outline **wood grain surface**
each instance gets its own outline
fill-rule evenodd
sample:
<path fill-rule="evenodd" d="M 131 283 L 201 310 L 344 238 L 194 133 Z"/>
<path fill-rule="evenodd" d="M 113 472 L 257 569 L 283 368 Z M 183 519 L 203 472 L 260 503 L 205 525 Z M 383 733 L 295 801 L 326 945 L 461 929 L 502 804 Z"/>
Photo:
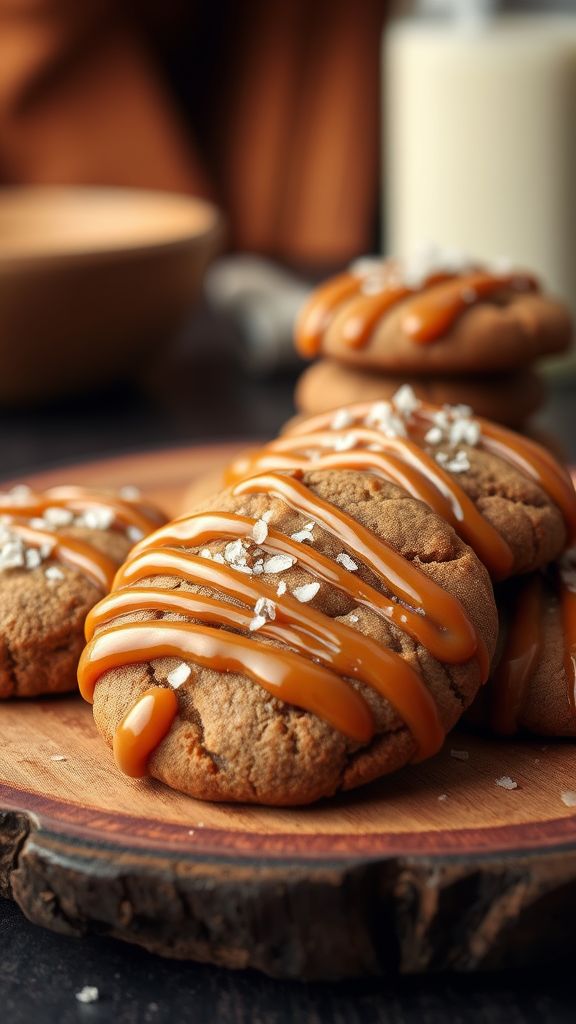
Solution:
<path fill-rule="evenodd" d="M 14 897 L 31 920 L 67 934 L 109 933 L 168 956 L 187 957 L 234 967 L 252 966 L 283 977 L 338 977 L 394 970 L 478 969 L 549 962 L 569 951 L 576 911 L 576 809 L 565 805 L 561 795 L 576 789 L 576 745 L 568 742 L 495 742 L 462 731 L 451 735 L 438 757 L 353 793 L 306 809 L 273 809 L 200 803 L 151 780 L 132 780 L 120 774 L 93 725 L 90 708 L 75 696 L 0 704 L 0 894 Z M 172 513 L 178 512 L 191 483 L 201 491 L 238 447 L 227 445 L 136 455 L 42 474 L 31 481 L 36 487 L 71 481 L 109 488 L 132 482 Z M 495 784 L 503 775 L 513 778 L 518 788 L 509 791 Z"/>

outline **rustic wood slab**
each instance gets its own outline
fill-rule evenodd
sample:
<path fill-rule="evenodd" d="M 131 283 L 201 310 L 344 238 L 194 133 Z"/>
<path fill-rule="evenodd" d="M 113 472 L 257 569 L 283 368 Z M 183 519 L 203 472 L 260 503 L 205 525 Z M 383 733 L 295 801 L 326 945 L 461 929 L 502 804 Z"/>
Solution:
<path fill-rule="evenodd" d="M 197 959 L 233 967 L 255 967 L 277 976 L 330 978 L 394 970 L 487 969 L 555 960 L 571 955 L 576 922 L 576 809 L 565 805 L 560 794 L 576 790 L 576 745 L 568 742 L 491 742 L 462 731 L 449 737 L 444 750 L 434 759 L 352 794 L 305 809 L 270 809 L 202 804 L 150 780 L 137 782 L 120 774 L 93 726 L 90 708 L 75 696 L 0 704 L 0 894 L 13 897 L 31 920 L 58 931 L 79 936 L 89 931 L 110 934 L 168 956 Z M 190 481 L 213 478 L 238 446 L 216 446 L 137 455 L 37 475 L 30 482 L 39 487 L 67 481 L 113 487 L 132 482 L 176 514 Z M 513 791 L 495 785 L 503 775 L 518 783 Z"/>

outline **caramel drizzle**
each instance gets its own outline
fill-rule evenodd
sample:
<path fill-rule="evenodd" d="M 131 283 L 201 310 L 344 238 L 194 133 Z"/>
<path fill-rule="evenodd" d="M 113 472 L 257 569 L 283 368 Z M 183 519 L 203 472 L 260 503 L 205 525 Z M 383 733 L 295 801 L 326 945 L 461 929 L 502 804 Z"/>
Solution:
<path fill-rule="evenodd" d="M 536 442 L 482 418 L 474 417 L 480 427 L 481 437 L 477 447 L 498 456 L 535 481 L 560 509 L 564 518 L 568 536 L 567 544 L 572 545 L 576 540 L 576 496 L 572 480 L 566 469 L 543 447 Z M 330 423 L 334 415 L 332 411 L 314 416 L 292 425 L 287 436 L 299 437 L 330 429 Z M 421 401 L 407 426 L 410 431 L 422 429 L 434 423 L 434 416 L 441 408 Z M 374 405 L 373 401 L 353 404 L 346 407 L 355 420 L 361 422 L 370 412 Z M 461 489 L 451 476 L 451 482 L 460 500 Z M 358 429 L 353 424 L 346 432 L 358 433 Z M 377 431 L 379 445 L 383 444 L 382 435 Z M 308 462 L 307 468 L 312 468 L 316 463 Z M 439 467 L 434 464 L 436 474 Z M 471 547 L 476 544 L 470 540 Z M 421 464 L 425 472 L 425 463 Z"/>
<path fill-rule="evenodd" d="M 544 578 L 539 572 L 518 583 L 513 591 L 513 607 L 508 621 L 505 645 L 500 661 L 490 683 L 490 724 L 492 731 L 499 735 L 510 736 L 516 734 L 520 729 L 530 681 L 541 657 L 544 638 L 543 623 L 545 608 L 545 591 Z M 576 717 L 576 594 L 562 579 L 561 568 L 557 567 L 552 575 L 564 637 L 564 652 L 563 657 L 567 699 L 572 715 Z"/>
<path fill-rule="evenodd" d="M 514 613 L 508 625 L 505 644 L 501 659 L 491 681 L 490 688 L 490 727 L 496 735 L 509 736 L 517 733 L 530 679 L 538 662 L 542 641 L 543 581 L 539 573 L 522 582 L 520 590 L 516 594 Z"/>
<path fill-rule="evenodd" d="M 411 287 L 399 282 L 391 266 L 389 275 L 383 277 L 381 289 L 374 293 L 364 293 L 363 288 L 367 276 L 348 272 L 340 275 L 314 291 L 301 312 L 296 325 L 296 348 L 306 358 L 319 354 L 327 330 L 335 319 L 340 319 L 341 335 L 346 346 L 357 349 L 367 345 L 380 320 L 400 303 L 405 303 L 400 327 L 414 343 L 428 344 L 441 338 L 468 308 L 505 290 L 538 291 L 538 284 L 532 276 L 520 273 L 496 274 L 481 269 L 459 274 L 438 273 L 429 276 L 420 287 Z"/>
<path fill-rule="evenodd" d="M 120 666 L 170 655 L 221 671 L 243 672 L 277 698 L 319 715 L 355 742 L 367 744 L 374 734 L 374 723 L 367 702 L 343 677 L 357 678 L 390 701 L 412 732 L 420 758 L 432 755 L 442 744 L 443 732 L 436 705 L 420 675 L 405 659 L 345 624 L 295 600 L 289 593 L 281 595 L 255 575 L 244 574 L 230 566 L 184 551 L 181 547 L 250 536 L 256 520 L 239 514 L 212 512 L 182 517 L 139 544 L 128 563 L 118 571 L 113 592 L 89 614 L 86 626 L 88 644 L 79 663 L 79 685 L 85 699 L 92 700 L 95 685 L 103 673 Z M 330 582 L 356 602 L 383 615 L 445 662 L 460 663 L 477 656 L 484 677 L 487 670 L 487 654 L 459 603 L 414 566 L 346 514 L 311 494 L 302 483 L 273 473 L 239 484 L 235 493 L 268 492 L 315 521 L 365 562 L 392 593 L 392 600 L 324 555 L 270 528 L 261 550 L 292 555 L 318 579 Z M 227 630 L 249 630 L 254 602 L 262 597 L 275 602 L 276 618 L 261 625 L 262 638 L 286 645 L 280 649 L 263 643 L 261 638 Z M 168 575 L 201 587 L 209 586 L 225 596 L 214 597 L 135 584 Z M 117 730 L 115 750 L 119 765 L 142 765 L 151 752 L 146 741 L 141 759 L 134 761 L 134 727 L 130 732 L 130 755 L 123 756 L 123 738 L 132 708 Z M 117 624 L 121 615 L 149 611 L 150 620 Z M 159 613 L 186 615 L 186 622 L 154 618 Z M 242 602 L 248 609 L 231 604 L 226 597 Z"/>
<path fill-rule="evenodd" d="M 437 464 L 433 457 L 413 441 L 403 438 L 389 438 L 375 430 L 354 427 L 353 432 L 357 444 L 365 446 L 345 451 L 332 451 L 340 438 L 345 438 L 347 431 L 319 431 L 315 433 L 288 435 L 277 440 L 249 456 L 243 456 L 229 467 L 226 481 L 230 483 L 267 469 L 302 470 L 309 469 L 355 469 L 372 472 L 401 486 L 416 498 L 423 501 L 449 523 L 464 540 L 470 544 L 495 578 L 504 578 L 513 566 L 513 554 L 508 544 L 496 529 L 480 513 L 473 502 L 450 474 Z M 312 450 L 316 451 L 326 447 L 332 449 L 331 453 L 312 459 L 301 453 Z M 377 445 L 382 451 L 369 451 L 368 445 Z"/>
<path fill-rule="evenodd" d="M 40 494 L 28 494 L 21 500 L 17 500 L 10 494 L 0 496 L 0 515 L 10 516 L 9 529 L 32 547 L 50 546 L 50 558 L 76 569 L 102 589 L 108 591 L 112 585 L 118 565 L 87 540 L 68 535 L 64 529 L 43 529 L 29 524 L 26 520 L 40 518 L 48 508 L 61 508 L 76 514 L 97 507 L 113 510 L 115 523 L 121 528 L 133 526 L 146 535 L 163 521 L 161 516 L 152 510 L 144 510 L 128 500 L 96 494 L 77 487 L 66 486 L 52 488 Z"/>

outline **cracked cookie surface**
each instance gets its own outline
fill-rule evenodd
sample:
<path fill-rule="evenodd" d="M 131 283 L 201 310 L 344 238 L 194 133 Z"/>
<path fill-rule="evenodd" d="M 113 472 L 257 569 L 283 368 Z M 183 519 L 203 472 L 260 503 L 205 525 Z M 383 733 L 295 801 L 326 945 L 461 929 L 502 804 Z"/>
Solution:
<path fill-rule="evenodd" d="M 364 683 L 348 679 L 368 704 L 376 727 L 372 740 L 358 744 L 316 715 L 278 699 L 243 673 L 203 667 L 189 659 L 190 672 L 176 690 L 178 711 L 170 730 L 148 759 L 148 773 L 175 788 L 200 799 L 284 805 L 304 804 L 362 784 L 405 765 L 415 754 L 415 739 L 391 703 Z M 340 509 L 419 568 L 422 573 L 459 602 L 490 657 L 495 644 L 498 621 L 488 574 L 472 551 L 441 518 L 398 486 L 365 473 L 309 471 L 301 478 L 313 496 Z M 329 619 L 336 619 L 397 654 L 418 672 L 435 703 L 444 731 L 450 730 L 473 698 L 482 680 L 478 662 L 474 656 L 459 664 L 441 663 L 428 649 L 387 619 L 324 580 L 314 593 L 302 589 L 316 581 L 301 561 L 272 573 L 265 566 L 257 578 L 280 592 L 311 594 L 304 603 Z M 126 714 L 151 686 L 168 687 L 168 676 L 180 668 L 178 658 L 158 658 L 104 672 L 95 684 L 94 715 L 97 726 L 109 745 Z M 300 544 L 346 566 L 342 542 L 316 523 L 310 531 L 309 515 L 296 511 L 279 498 L 266 493 L 235 494 L 228 489 L 199 507 L 196 512 L 233 512 L 260 522 L 265 513 L 271 528 L 289 537 L 311 533 L 313 540 L 303 537 Z M 214 590 L 168 574 L 139 578 L 138 585 L 214 596 Z M 381 579 L 348 550 L 355 579 L 385 593 Z M 204 546 L 204 557 L 224 556 L 226 540 Z M 113 625 L 151 619 L 144 610 L 114 620 Z M 156 619 L 183 621 L 181 614 L 155 613 Z M 277 649 L 277 642 L 261 637 L 263 647 Z M 259 558 L 258 544 L 247 560 Z M 241 602 L 228 595 L 229 603 L 238 607 Z M 181 547 L 199 555 L 200 547 Z"/>

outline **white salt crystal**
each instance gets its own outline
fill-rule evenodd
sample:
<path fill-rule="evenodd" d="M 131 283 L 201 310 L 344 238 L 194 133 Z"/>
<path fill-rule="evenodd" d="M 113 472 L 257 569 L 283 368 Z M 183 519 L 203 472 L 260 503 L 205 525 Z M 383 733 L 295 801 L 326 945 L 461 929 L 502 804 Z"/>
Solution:
<path fill-rule="evenodd" d="M 182 662 L 167 674 L 167 681 L 170 686 L 175 689 L 179 688 L 189 677 L 191 674 L 191 670 L 190 666 L 183 662 Z"/>
<path fill-rule="evenodd" d="M 301 603 L 306 603 L 312 600 L 318 592 L 320 588 L 320 582 L 312 582 L 295 588 L 292 592 L 294 597 Z"/>
<path fill-rule="evenodd" d="M 259 545 L 263 544 L 268 535 L 268 526 L 266 521 L 261 518 L 255 522 L 251 532 L 252 539 Z"/>
<path fill-rule="evenodd" d="M 465 761 L 469 759 L 469 753 L 467 750 L 451 749 L 450 754 L 451 757 L 460 760 Z"/>
<path fill-rule="evenodd" d="M 296 560 L 294 557 L 284 554 L 276 554 L 267 559 L 264 563 L 264 572 L 275 574 L 285 571 L 290 568 L 295 564 Z"/>
<path fill-rule="evenodd" d="M 357 571 L 358 567 L 357 563 L 345 552 L 342 552 L 336 556 L 336 561 L 344 566 L 343 567 L 352 572 Z"/>

